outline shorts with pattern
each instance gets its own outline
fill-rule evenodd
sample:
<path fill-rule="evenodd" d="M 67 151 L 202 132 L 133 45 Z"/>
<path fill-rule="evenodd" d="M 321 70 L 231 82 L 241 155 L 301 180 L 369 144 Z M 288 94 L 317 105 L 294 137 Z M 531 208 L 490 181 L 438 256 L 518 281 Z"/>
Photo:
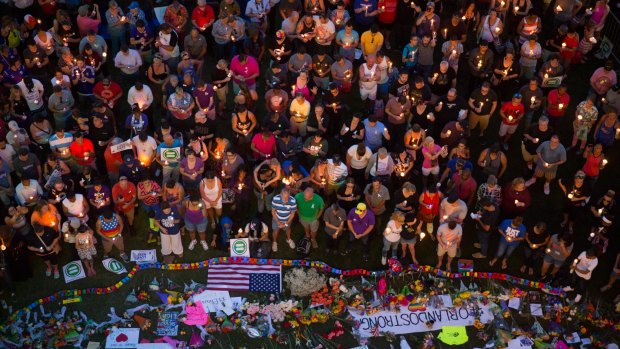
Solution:
<path fill-rule="evenodd" d="M 91 246 L 91 247 L 84 249 L 78 248 L 76 249 L 78 254 L 79 258 L 83 260 L 92 260 L 95 255 L 96 257 L 97 253 L 95 246 Z"/>

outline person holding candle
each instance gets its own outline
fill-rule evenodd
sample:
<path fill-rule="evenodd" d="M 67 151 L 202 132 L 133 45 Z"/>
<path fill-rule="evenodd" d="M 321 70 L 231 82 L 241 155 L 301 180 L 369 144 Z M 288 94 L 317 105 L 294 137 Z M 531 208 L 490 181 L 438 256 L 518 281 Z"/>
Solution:
<path fill-rule="evenodd" d="M 537 152 L 538 157 L 534 176 L 529 179 L 526 183 L 528 187 L 534 184 L 538 178 L 545 177 L 544 191 L 545 195 L 549 195 L 550 191 L 550 183 L 556 176 L 558 167 L 566 161 L 566 151 L 564 147 L 560 142 L 558 135 L 553 135 L 550 140 L 539 145 Z"/>
<path fill-rule="evenodd" d="M 116 211 L 121 213 L 127 220 L 129 227 L 130 232 L 133 228 L 135 209 L 137 201 L 137 189 L 134 183 L 130 182 L 126 176 L 120 176 L 118 181 L 112 188 L 112 197 Z"/>
<path fill-rule="evenodd" d="M 511 137 L 516 131 L 520 122 L 524 115 L 524 106 L 522 102 L 522 96 L 519 92 L 513 95 L 511 102 L 504 102 L 500 110 L 500 117 L 502 118 L 498 134 L 502 145 L 506 152 L 508 149 L 508 143 Z"/>
<path fill-rule="evenodd" d="M 438 243 L 437 250 L 438 261 L 435 267 L 437 269 L 441 269 L 443 262 L 443 257 L 447 252 L 448 258 L 447 256 L 446 270 L 451 273 L 452 267 L 452 259 L 457 256 L 460 247 L 462 236 L 462 226 L 454 220 L 448 220 L 439 226 L 437 233 L 437 239 Z"/>
<path fill-rule="evenodd" d="M 534 275 L 534 268 L 543 258 L 545 254 L 545 249 L 551 238 L 547 229 L 547 224 L 544 222 L 539 222 L 526 232 L 525 240 L 527 243 L 524 250 L 525 258 L 525 262 L 521 267 L 519 272 L 524 273 L 527 271 L 529 276 Z"/>
<path fill-rule="evenodd" d="M 545 253 L 541 270 L 541 281 L 547 281 L 551 278 L 554 278 L 568 257 L 572 252 L 574 244 L 572 235 L 566 232 L 565 233 L 555 234 L 551 236 L 550 240 L 546 246 Z M 553 266 L 551 273 L 547 276 L 550 266 Z"/>
<path fill-rule="evenodd" d="M 383 232 L 383 240 L 382 257 L 381 261 L 382 265 L 386 265 L 387 261 L 387 256 L 389 249 L 391 251 L 392 258 L 397 258 L 397 249 L 401 239 L 400 233 L 402 232 L 405 221 L 405 214 L 399 211 L 395 211 L 392 215 L 385 228 Z"/>
<path fill-rule="evenodd" d="M 592 278 L 592 272 L 597 266 L 599 262 L 598 257 L 600 253 L 593 248 L 587 250 L 580 253 L 571 266 L 571 275 L 572 273 L 571 281 L 570 285 L 565 287 L 563 289 L 564 292 L 576 291 L 577 293 L 574 299 L 574 303 L 579 303 L 586 291 L 586 283 Z M 573 288 L 571 285 L 576 286 Z"/>
<path fill-rule="evenodd" d="M 569 105 L 570 101 L 570 96 L 567 92 L 567 85 L 563 83 L 556 89 L 550 91 L 547 97 L 547 107 L 545 110 L 543 115 L 548 116 L 550 121 L 550 126 L 558 133 L 561 120 L 565 115 Z"/>
<path fill-rule="evenodd" d="M 562 24 L 568 24 L 571 20 L 579 11 L 583 5 L 581 1 L 577 0 L 556 0 L 554 4 L 555 7 L 553 8 L 554 16 L 553 27 L 555 28 Z"/>
<path fill-rule="evenodd" d="M 377 0 L 355 0 L 353 4 L 353 10 L 355 23 L 363 30 L 368 29 L 371 25 L 375 24 L 375 19 L 379 13 L 378 4 Z"/>
<path fill-rule="evenodd" d="M 28 250 L 33 251 L 38 256 L 42 258 L 47 267 L 46 272 L 47 277 L 51 276 L 53 271 L 54 279 L 59 279 L 60 275 L 58 267 L 58 254 L 61 250 L 59 233 L 53 229 L 37 223 L 33 225 L 33 232 L 27 236 L 27 240 Z"/>
<path fill-rule="evenodd" d="M 506 219 L 501 222 L 498 228 L 498 232 L 500 233 L 500 241 L 495 258 L 490 261 L 488 265 L 493 266 L 497 262 L 499 258 L 502 258 L 501 270 L 508 269 L 507 261 L 515 250 L 525 238 L 526 228 L 523 223 L 523 219 L 520 215 L 516 217 L 511 219 Z"/>
<path fill-rule="evenodd" d="M 549 140 L 553 134 L 553 129 L 549 127 L 549 119 L 545 116 L 541 116 L 538 121 L 538 123 L 532 125 L 527 128 L 523 135 L 523 139 L 521 149 L 523 158 L 529 170 L 533 170 L 533 165 L 537 157 L 536 150 L 540 144 Z"/>
<path fill-rule="evenodd" d="M 83 194 L 74 192 L 73 190 L 68 190 L 66 193 L 65 198 L 62 199 L 62 210 L 65 216 L 70 218 L 73 217 L 77 218 L 81 223 L 87 224 L 89 220 L 89 216 L 90 208 L 88 201 Z"/>
<path fill-rule="evenodd" d="M 524 115 L 525 122 L 524 126 L 526 130 L 529 129 L 532 119 L 534 115 L 540 108 L 544 99 L 543 91 L 539 86 L 539 81 L 537 77 L 532 77 L 528 82 L 520 88 L 518 93 L 522 95 L 523 99 L 524 109 L 525 117 Z"/>
<path fill-rule="evenodd" d="M 95 276 L 96 272 L 94 268 L 94 258 L 96 257 L 97 253 L 95 246 L 95 240 L 93 232 L 87 225 L 83 224 L 77 228 L 77 233 L 75 236 L 75 246 L 78 255 L 84 266 L 86 270 L 87 276 Z"/>
<path fill-rule="evenodd" d="M 469 79 L 469 86 L 470 90 L 477 88 L 483 81 L 487 79 L 492 72 L 494 57 L 494 53 L 489 49 L 489 45 L 487 41 L 481 40 L 478 47 L 472 49 L 469 53 L 469 57 L 468 61 L 469 72 L 471 75 Z"/>
<path fill-rule="evenodd" d="M 479 202 L 480 207 L 476 212 L 472 212 L 470 216 L 475 221 L 477 233 L 478 242 L 473 244 L 474 248 L 479 248 L 480 252 L 473 253 L 471 257 L 478 259 L 485 259 L 488 255 L 488 251 L 490 235 L 496 228 L 496 225 L 500 215 L 499 208 L 490 198 L 482 198 Z"/>
<path fill-rule="evenodd" d="M 602 68 L 600 67 L 594 71 L 589 80 L 591 90 L 595 92 L 598 97 L 599 98 L 607 97 L 606 96 L 613 86 L 617 85 L 617 75 L 613 68 L 614 68 L 613 61 L 611 60 L 607 60 Z"/>
<path fill-rule="evenodd" d="M 521 68 L 520 76 L 525 78 L 530 79 L 534 77 L 538 59 L 540 59 L 542 54 L 542 50 L 541 45 L 537 42 L 538 38 L 537 34 L 533 34 L 528 37 L 528 40 L 521 45 L 520 52 L 520 59 L 519 61 Z"/>
<path fill-rule="evenodd" d="M 583 154 L 583 158 L 586 159 L 582 169 L 586 176 L 586 185 L 591 189 L 593 188 L 598 178 L 600 171 L 605 167 L 607 163 L 607 159 L 605 159 L 605 155 L 603 152 L 603 146 L 601 143 L 597 143 L 593 146 L 587 146 Z"/>
<path fill-rule="evenodd" d="M 273 234 L 272 251 L 277 252 L 278 250 L 278 245 L 277 240 L 279 231 L 284 230 L 286 234 L 286 241 L 291 249 L 295 249 L 295 243 L 291 238 L 291 226 L 297 210 L 297 203 L 295 198 L 290 193 L 288 188 L 283 188 L 280 192 L 280 194 L 274 196 L 270 203 L 270 208 L 272 216 L 272 226 Z"/>
<path fill-rule="evenodd" d="M 595 105 L 596 96 L 591 95 L 586 98 L 586 100 L 579 103 L 575 111 L 575 118 L 573 122 L 573 137 L 571 145 L 567 150 L 568 151 L 576 147 L 578 141 L 581 141 L 580 147 L 577 151 L 577 155 L 581 155 L 585 148 L 591 128 L 596 123 L 598 116 L 598 111 Z"/>
<path fill-rule="evenodd" d="M 568 71 L 576 55 L 579 43 L 579 35 L 574 27 L 571 25 L 568 30 L 566 36 L 562 42 L 560 50 L 561 62 L 565 70 Z"/>
<path fill-rule="evenodd" d="M 481 20 L 477 31 L 481 41 L 488 43 L 489 45 L 496 54 L 498 53 L 498 43 L 502 43 L 500 37 L 503 31 L 504 26 L 495 9 L 491 9 L 488 15 L 483 17 Z"/>
<path fill-rule="evenodd" d="M 579 218 L 583 212 L 583 208 L 589 200 L 591 195 L 589 186 L 584 185 L 586 174 L 580 170 L 575 173 L 573 181 L 569 181 L 561 179 L 557 182 L 565 196 L 563 219 L 560 225 L 564 229 L 568 224 L 568 230 L 572 235 L 573 231 L 573 227 L 575 220 Z"/>
<path fill-rule="evenodd" d="M 517 2 L 524 2 L 527 4 L 525 6 L 521 5 L 515 7 L 515 9 L 518 8 L 517 17 L 519 23 L 517 26 L 516 31 L 519 35 L 519 44 L 523 44 L 527 42 L 531 36 L 540 33 L 542 29 L 542 22 L 541 18 L 537 14 L 537 10 L 532 5 L 530 0 L 517 0 Z"/>
<path fill-rule="evenodd" d="M 349 61 L 355 61 L 355 49 L 359 46 L 360 42 L 360 37 L 358 32 L 353 29 L 353 25 L 352 21 L 347 21 L 343 28 L 336 35 L 336 44 L 340 47 L 338 51 L 339 54 Z M 336 59 L 333 61 L 337 61 Z"/>

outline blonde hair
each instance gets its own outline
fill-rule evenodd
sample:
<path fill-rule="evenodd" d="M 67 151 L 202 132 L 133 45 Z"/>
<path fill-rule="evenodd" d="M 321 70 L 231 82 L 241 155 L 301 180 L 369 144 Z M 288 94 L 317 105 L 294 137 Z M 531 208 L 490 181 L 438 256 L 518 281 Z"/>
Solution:
<path fill-rule="evenodd" d="M 400 211 L 396 211 L 394 212 L 393 212 L 390 218 L 392 220 L 399 223 L 404 223 L 405 219 L 405 215 Z"/>

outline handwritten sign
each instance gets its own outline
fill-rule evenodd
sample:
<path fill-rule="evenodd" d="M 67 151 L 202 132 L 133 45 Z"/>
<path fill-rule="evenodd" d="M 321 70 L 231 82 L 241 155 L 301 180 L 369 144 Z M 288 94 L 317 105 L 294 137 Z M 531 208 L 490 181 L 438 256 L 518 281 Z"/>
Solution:
<path fill-rule="evenodd" d="M 178 332 L 178 313 L 176 312 L 165 311 L 159 313 L 158 318 L 157 330 L 156 331 L 158 336 L 176 336 Z"/>
<path fill-rule="evenodd" d="M 422 311 L 411 311 L 401 308 L 401 312 L 397 313 L 390 311 L 380 311 L 371 315 L 362 314 L 358 311 L 354 309 L 348 309 L 354 321 L 360 324 L 359 330 L 361 335 L 368 337 L 372 336 L 373 329 L 378 326 L 380 332 L 391 332 L 395 334 L 404 334 L 433 331 L 438 330 L 445 326 L 472 326 L 476 317 L 473 310 L 462 307 L 455 308 L 427 308 Z M 485 324 L 491 322 L 494 318 L 488 307 L 479 303 L 480 321 Z M 434 320 L 434 324 L 429 328 L 426 323 Z"/>
<path fill-rule="evenodd" d="M 231 309 L 233 308 L 233 304 L 231 300 L 230 295 L 228 291 L 205 291 L 201 293 L 193 296 L 193 301 L 196 302 L 200 301 L 202 304 L 205 312 L 217 312 L 218 310 Z"/>
<path fill-rule="evenodd" d="M 110 148 L 112 154 L 118 153 L 123 151 L 126 150 L 131 150 L 132 148 L 132 144 L 131 140 L 126 140 L 128 141 L 125 141 L 116 145 L 112 145 Z"/>
<path fill-rule="evenodd" d="M 131 256 L 130 260 L 137 263 L 149 263 L 156 262 L 156 251 L 157 250 L 154 249 L 150 250 L 132 250 L 131 252 Z"/>
<path fill-rule="evenodd" d="M 107 336 L 105 349 L 113 349 L 136 348 L 139 341 L 140 328 L 119 328 L 114 330 Z"/>

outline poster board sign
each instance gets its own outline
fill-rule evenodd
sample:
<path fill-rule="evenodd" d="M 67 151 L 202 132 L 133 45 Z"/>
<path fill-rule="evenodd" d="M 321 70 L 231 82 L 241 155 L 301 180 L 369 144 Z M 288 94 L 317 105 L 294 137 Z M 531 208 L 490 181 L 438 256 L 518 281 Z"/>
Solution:
<path fill-rule="evenodd" d="M 86 277 L 85 271 L 81 261 L 77 260 L 78 261 L 72 261 L 64 265 L 62 269 L 64 275 L 65 283 L 69 283 L 73 281 L 81 279 Z"/>
<path fill-rule="evenodd" d="M 193 301 L 196 302 L 200 301 L 204 308 L 205 312 L 217 312 L 218 310 L 229 309 L 233 309 L 233 304 L 230 295 L 228 291 L 205 291 L 201 293 L 193 296 Z"/>
<path fill-rule="evenodd" d="M 239 239 L 230 239 L 230 253 L 231 257 L 250 257 L 250 247 L 249 238 L 241 238 Z"/>
<path fill-rule="evenodd" d="M 162 162 L 178 162 L 181 157 L 181 147 L 176 147 L 172 148 L 162 148 L 160 152 L 160 158 Z"/>
<path fill-rule="evenodd" d="M 124 265 L 117 260 L 113 258 L 108 258 L 101 261 L 105 269 L 116 274 L 120 274 L 127 273 L 127 271 Z"/>
<path fill-rule="evenodd" d="M 167 311 L 159 312 L 156 332 L 158 336 L 176 336 L 178 333 L 178 312 Z"/>
<path fill-rule="evenodd" d="M 138 263 L 153 263 L 157 261 L 156 256 L 156 251 L 157 250 L 154 249 L 150 250 L 132 250 L 131 253 L 130 261 L 132 261 Z"/>
<path fill-rule="evenodd" d="M 123 151 L 126 150 L 131 150 L 133 146 L 131 140 L 126 140 L 128 141 L 125 141 L 116 145 L 112 145 L 110 148 L 112 154 L 118 153 Z"/>
<path fill-rule="evenodd" d="M 136 348 L 138 344 L 139 340 L 140 328 L 117 328 L 110 333 L 106 338 L 106 349 L 115 349 Z"/>
<path fill-rule="evenodd" d="M 473 310 L 462 307 L 454 307 L 452 308 L 427 308 L 421 311 L 411 311 L 407 309 L 403 309 L 398 313 L 391 311 L 380 311 L 371 315 L 360 314 L 360 311 L 350 308 L 349 311 L 354 321 L 360 324 L 359 331 L 362 336 L 371 337 L 373 332 L 374 328 L 378 326 L 380 332 L 391 332 L 397 335 L 404 334 L 434 331 L 438 330 L 445 326 L 472 326 L 476 317 Z M 480 321 L 485 324 L 491 322 L 494 317 L 488 306 L 479 303 Z M 429 328 L 426 323 L 434 320 L 434 324 Z"/>
<path fill-rule="evenodd" d="M 541 86 L 545 88 L 555 88 L 559 87 L 562 82 L 564 77 L 562 76 L 557 76 L 559 77 L 554 77 L 544 78 Z"/>

